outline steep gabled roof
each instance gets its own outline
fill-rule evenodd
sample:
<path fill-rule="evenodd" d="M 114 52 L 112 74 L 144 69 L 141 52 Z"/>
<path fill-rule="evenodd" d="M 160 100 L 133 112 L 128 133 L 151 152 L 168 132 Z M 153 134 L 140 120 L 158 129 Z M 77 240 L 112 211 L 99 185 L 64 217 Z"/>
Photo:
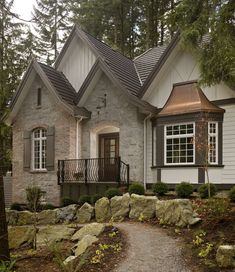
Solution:
<path fill-rule="evenodd" d="M 164 46 L 160 46 L 152 48 L 151 48 L 133 60 L 139 75 L 142 82 L 144 83 L 148 77 L 148 76 L 155 66 L 166 49 L 167 45 L 162 45 Z"/>
<path fill-rule="evenodd" d="M 62 72 L 58 71 L 51 67 L 45 64 L 41 63 L 39 63 L 40 67 L 41 67 L 59 95 L 64 101 L 71 105 L 75 105 L 74 101 L 76 94 L 76 92 L 72 86 Z"/>
<path fill-rule="evenodd" d="M 90 42 L 96 49 L 103 60 L 105 62 L 112 72 L 126 89 L 132 94 L 134 95 L 138 95 L 138 92 L 141 86 L 141 84 L 136 70 L 133 61 L 119 53 L 115 51 L 107 45 L 100 41 L 95 38 L 89 34 L 85 32 L 84 33 Z"/>

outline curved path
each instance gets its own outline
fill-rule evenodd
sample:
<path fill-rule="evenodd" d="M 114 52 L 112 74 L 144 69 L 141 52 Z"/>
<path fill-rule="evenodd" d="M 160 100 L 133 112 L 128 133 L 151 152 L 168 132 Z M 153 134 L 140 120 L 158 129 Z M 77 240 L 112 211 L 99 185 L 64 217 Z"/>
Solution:
<path fill-rule="evenodd" d="M 129 246 L 127 252 L 127 256 L 125 260 L 116 268 L 115 272 L 192 272 L 186 265 L 182 257 L 180 243 L 180 241 L 169 236 L 162 229 L 152 226 L 146 224 L 127 222 L 115 225 L 125 232 L 127 236 Z"/>

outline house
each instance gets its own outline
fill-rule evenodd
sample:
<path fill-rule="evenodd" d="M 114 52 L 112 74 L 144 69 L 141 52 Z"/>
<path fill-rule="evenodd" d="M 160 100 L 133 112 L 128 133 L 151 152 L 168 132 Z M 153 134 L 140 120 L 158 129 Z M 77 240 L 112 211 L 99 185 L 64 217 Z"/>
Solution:
<path fill-rule="evenodd" d="M 176 35 L 168 45 L 150 49 L 135 59 L 131 60 L 114 51 L 108 46 L 85 32 L 78 25 L 74 27 L 53 67 L 32 60 L 23 78 L 12 102 L 6 121 L 13 129 L 13 201 L 21 202 L 25 201 L 25 188 L 32 184 L 41 186 L 46 193 L 45 197 L 47 202 L 58 204 L 61 196 L 68 196 L 76 198 L 83 193 L 93 194 L 109 186 L 124 185 L 131 181 L 141 181 L 147 187 L 158 181 L 164 181 L 173 186 L 182 181 L 188 181 L 197 186 L 205 182 L 205 161 L 209 161 L 209 175 L 211 181 L 221 187 L 229 187 L 235 183 L 235 92 L 224 84 L 200 88 L 197 82 L 199 75 L 198 64 L 192 55 L 182 50 L 179 45 L 179 34 Z"/>

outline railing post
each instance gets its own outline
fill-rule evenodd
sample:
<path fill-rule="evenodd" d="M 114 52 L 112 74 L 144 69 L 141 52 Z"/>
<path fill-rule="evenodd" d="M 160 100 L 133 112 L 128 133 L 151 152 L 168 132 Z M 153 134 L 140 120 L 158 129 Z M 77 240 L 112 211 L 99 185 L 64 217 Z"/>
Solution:
<path fill-rule="evenodd" d="M 121 157 L 117 157 L 117 181 L 120 187 L 121 176 L 121 172 L 120 174 L 121 170 Z"/>
<path fill-rule="evenodd" d="M 129 187 L 129 183 L 130 171 L 130 167 L 128 163 L 127 166 L 127 187 Z"/>
<path fill-rule="evenodd" d="M 87 184 L 88 172 L 88 168 L 87 167 L 88 163 L 88 159 L 85 159 L 85 184 Z"/>
<path fill-rule="evenodd" d="M 57 173 L 57 182 L 59 186 L 60 184 L 60 160 L 58 160 Z"/>

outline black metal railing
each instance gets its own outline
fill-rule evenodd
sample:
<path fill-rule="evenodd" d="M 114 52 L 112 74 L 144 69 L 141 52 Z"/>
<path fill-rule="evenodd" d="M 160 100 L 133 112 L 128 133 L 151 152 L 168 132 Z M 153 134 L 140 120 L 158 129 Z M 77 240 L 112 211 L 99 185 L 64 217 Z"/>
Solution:
<path fill-rule="evenodd" d="M 120 184 L 125 184 L 129 185 L 129 165 L 122 162 L 120 156 L 115 158 L 101 158 L 81 159 L 59 160 L 58 163 L 58 173 L 57 171 L 58 179 L 58 184 L 66 183 L 71 182 L 85 182 L 83 183 L 92 182 L 117 182 Z"/>

